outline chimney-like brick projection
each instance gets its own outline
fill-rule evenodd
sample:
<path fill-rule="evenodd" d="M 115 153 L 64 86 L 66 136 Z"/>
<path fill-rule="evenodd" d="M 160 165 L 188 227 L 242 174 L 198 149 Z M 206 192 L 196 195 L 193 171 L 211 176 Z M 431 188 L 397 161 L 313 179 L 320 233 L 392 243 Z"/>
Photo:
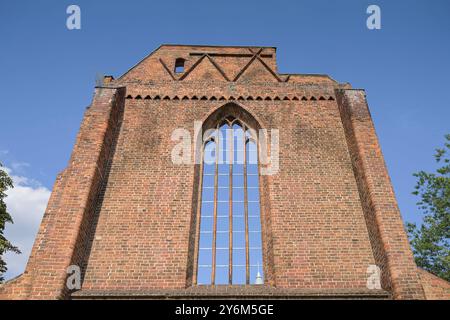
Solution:
<path fill-rule="evenodd" d="M 25 272 L 19 277 L 0 286 L 0 299 L 189 298 L 328 298 L 407 299 L 448 298 L 448 287 L 415 265 L 363 91 L 351 89 L 350 84 L 340 84 L 326 75 L 282 74 L 277 71 L 275 47 L 237 47 L 162 45 L 119 78 L 107 77 L 101 87 L 96 88 L 92 103 L 86 111 L 70 160 L 66 168 L 57 178 Z M 201 165 L 175 164 L 171 161 L 172 150 L 177 142 L 172 140 L 173 130 L 182 128 L 190 132 L 194 150 L 195 123 L 206 124 L 230 113 L 251 122 L 254 128 L 279 131 L 279 172 L 259 177 L 263 254 L 264 285 L 197 286 L 195 281 L 198 241 L 198 200 Z M 81 290 L 67 290 L 67 269 L 71 264 L 81 267 Z M 378 265 L 382 271 L 382 289 L 367 289 L 369 265 Z M 183 71 L 175 73 L 176 59 L 185 61 Z"/>

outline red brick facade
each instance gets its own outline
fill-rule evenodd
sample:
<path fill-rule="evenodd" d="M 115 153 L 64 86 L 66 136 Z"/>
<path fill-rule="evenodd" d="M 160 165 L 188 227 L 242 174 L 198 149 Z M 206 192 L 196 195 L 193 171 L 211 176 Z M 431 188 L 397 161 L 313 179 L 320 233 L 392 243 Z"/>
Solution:
<path fill-rule="evenodd" d="M 431 300 L 450 300 L 450 283 L 424 270 L 419 268 L 419 273 L 424 290 L 426 299 Z"/>
<path fill-rule="evenodd" d="M 0 298 L 31 299 L 126 297 L 150 298 L 177 297 L 268 297 L 377 298 L 418 299 L 444 297 L 424 290 L 409 245 L 363 92 L 322 75 L 278 74 L 275 48 L 192 46 L 163 45 L 117 80 L 107 77 L 103 87 L 97 88 L 92 104 L 87 110 L 68 166 L 58 177 L 25 272 L 22 276 L 0 288 Z M 200 165 L 174 164 L 170 157 L 176 143 L 171 139 L 174 129 L 184 128 L 195 138 L 194 124 L 214 121 L 226 113 L 241 117 L 254 124 L 255 129 L 279 129 L 279 173 L 260 177 L 261 211 L 265 284 L 261 286 L 197 286 L 195 282 Z M 80 266 L 82 271 L 82 290 L 68 290 L 66 286 L 67 268 L 71 265 Z M 367 289 L 367 267 L 378 264 L 382 272 L 382 289 Z M 181 57 L 185 61 L 183 73 L 175 73 L 175 61 Z"/>

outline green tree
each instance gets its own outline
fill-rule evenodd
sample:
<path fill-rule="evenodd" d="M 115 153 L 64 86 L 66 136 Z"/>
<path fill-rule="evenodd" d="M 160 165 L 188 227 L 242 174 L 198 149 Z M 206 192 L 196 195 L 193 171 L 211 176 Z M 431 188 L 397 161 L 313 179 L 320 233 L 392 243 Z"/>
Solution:
<path fill-rule="evenodd" d="M 3 274 L 7 271 L 6 263 L 3 259 L 3 254 L 8 251 L 14 252 L 19 254 L 20 250 L 16 247 L 11 244 L 4 236 L 4 232 L 5 226 L 7 222 L 13 223 L 12 217 L 10 215 L 7 211 L 6 205 L 4 201 L 6 197 L 6 190 L 13 187 L 12 179 L 8 176 L 7 172 L 2 169 L 2 165 L 0 162 L 0 283 L 4 281 Z"/>
<path fill-rule="evenodd" d="M 446 140 L 442 149 L 436 149 L 435 159 L 439 167 L 434 174 L 421 171 L 413 175 L 418 179 L 413 194 L 421 198 L 417 204 L 419 208 L 423 213 L 423 222 L 419 227 L 413 223 L 407 223 L 407 228 L 410 240 L 417 265 L 444 279 L 450 281 L 450 134 L 445 136 Z"/>

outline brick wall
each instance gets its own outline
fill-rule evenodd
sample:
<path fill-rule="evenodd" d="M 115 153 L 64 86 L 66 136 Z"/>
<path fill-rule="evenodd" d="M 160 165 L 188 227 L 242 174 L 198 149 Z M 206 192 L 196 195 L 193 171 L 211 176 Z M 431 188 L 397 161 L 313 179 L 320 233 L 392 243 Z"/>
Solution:
<path fill-rule="evenodd" d="M 0 298 L 3 293 L 9 297 L 12 291 L 19 298 L 45 299 L 66 298 L 68 293 L 65 284 L 67 275 L 66 270 L 71 265 L 81 265 L 86 256 L 86 243 L 90 229 L 101 183 L 107 173 L 106 168 L 115 139 L 115 129 L 120 121 L 125 91 L 122 87 L 118 89 L 98 88 L 91 105 L 85 114 L 69 164 L 62 174 L 57 179 L 29 259 L 25 273 L 16 281 L 20 284 L 7 283 L 0 293 Z"/>
<path fill-rule="evenodd" d="M 375 258 L 377 264 L 382 270 L 382 278 L 383 286 L 393 292 L 395 298 L 404 299 L 423 298 L 423 291 L 414 261 L 394 194 L 371 118 L 363 90 L 350 90 L 338 90 L 338 101 L 341 109 L 342 121 L 346 130 L 347 139 L 363 208 Z"/>
<path fill-rule="evenodd" d="M 419 273 L 424 290 L 426 299 L 431 300 L 450 300 L 450 283 L 422 269 L 418 268 Z"/>
<path fill-rule="evenodd" d="M 348 84 L 339 84 L 327 76 L 313 75 L 287 75 L 277 73 L 275 48 L 182 46 L 162 46 L 120 78 L 108 81 L 105 88 L 98 88 L 90 108 L 85 115 L 69 165 L 57 180 L 25 274 L 19 279 L 0 288 L 0 298 L 130 297 L 243 296 L 382 298 L 424 298 L 397 206 L 365 100 L 360 91 L 351 91 Z M 279 173 L 261 177 L 260 184 L 265 286 L 258 288 L 195 287 L 195 267 L 198 187 L 200 174 L 200 165 L 177 165 L 171 162 L 171 151 L 177 142 L 171 140 L 173 129 L 183 128 L 194 134 L 194 121 L 206 123 L 227 112 L 243 117 L 257 129 L 278 129 L 280 136 Z M 74 294 L 65 288 L 66 268 L 73 263 L 82 267 L 82 289 Z M 367 290 L 367 267 L 374 264 L 381 266 L 384 290 Z M 175 59 L 186 58 L 185 73 L 173 73 Z"/>

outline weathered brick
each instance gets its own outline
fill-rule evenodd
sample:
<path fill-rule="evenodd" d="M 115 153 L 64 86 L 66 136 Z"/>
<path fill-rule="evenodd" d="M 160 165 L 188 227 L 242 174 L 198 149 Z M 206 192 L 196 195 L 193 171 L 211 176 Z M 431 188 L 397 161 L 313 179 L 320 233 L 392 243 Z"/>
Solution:
<path fill-rule="evenodd" d="M 442 297 L 423 289 L 421 281 L 430 284 L 429 277 L 419 274 L 413 260 L 397 205 L 363 92 L 322 75 L 281 74 L 277 72 L 275 48 L 163 45 L 117 80 L 107 77 L 103 88 L 97 88 L 91 105 L 85 114 L 69 164 L 57 179 L 25 272 L 21 277 L 0 287 L 0 298 L 22 299 L 89 298 L 236 297 L 259 298 L 271 297 L 298 298 L 373 298 L 420 299 Z M 200 165 L 177 165 L 171 162 L 171 151 L 175 144 L 170 138 L 174 129 L 183 128 L 194 134 L 194 121 L 212 122 L 228 112 L 244 118 L 256 129 L 280 129 L 279 173 L 260 177 L 261 207 L 265 285 L 261 287 L 247 286 L 194 286 L 195 258 L 198 242 L 196 234 Z M 69 292 L 65 286 L 67 266 L 81 265 L 83 275 L 81 291 Z M 368 266 L 373 264 L 381 266 L 383 290 L 366 289 Z M 185 59 L 184 73 L 173 73 L 177 58 Z"/>

